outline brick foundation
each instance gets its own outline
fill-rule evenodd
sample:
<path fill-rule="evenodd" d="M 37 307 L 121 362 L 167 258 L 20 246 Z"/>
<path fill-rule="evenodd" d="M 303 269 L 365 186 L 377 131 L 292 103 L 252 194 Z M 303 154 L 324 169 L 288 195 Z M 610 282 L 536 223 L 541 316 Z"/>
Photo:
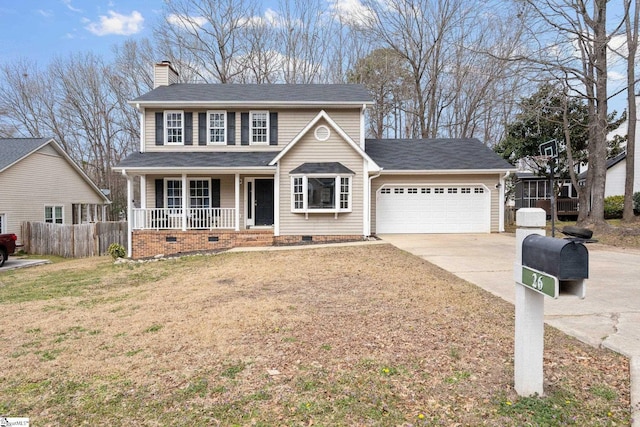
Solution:
<path fill-rule="evenodd" d="M 364 240 L 362 235 L 325 235 L 321 236 L 297 235 L 274 236 L 272 230 L 254 230 L 237 231 L 195 230 L 182 231 L 178 230 L 134 230 L 132 237 L 132 258 L 137 259 L 154 257 L 161 254 L 165 256 L 197 252 L 223 250 L 235 247 L 260 247 L 288 245 L 297 245 L 327 243 L 333 243 Z"/>

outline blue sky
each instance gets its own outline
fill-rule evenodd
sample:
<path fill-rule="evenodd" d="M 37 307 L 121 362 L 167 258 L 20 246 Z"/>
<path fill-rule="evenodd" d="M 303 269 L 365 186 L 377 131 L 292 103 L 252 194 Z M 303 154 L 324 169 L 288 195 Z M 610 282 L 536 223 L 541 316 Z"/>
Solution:
<path fill-rule="evenodd" d="M 0 65 L 23 58 L 36 61 L 39 66 L 46 66 L 55 55 L 65 56 L 74 52 L 91 51 L 110 59 L 112 46 L 132 37 L 152 37 L 152 28 L 160 18 L 164 0 L 0 0 Z M 359 6 L 358 0 L 327 0 L 334 7 L 349 15 L 349 9 Z M 626 96 L 617 96 L 610 104 L 610 109 L 617 109 L 619 113 L 625 108 Z M 611 18 L 621 15 L 619 1 L 611 3 L 608 13 Z M 623 77 L 624 70 L 610 64 L 611 76 Z M 625 80 L 617 80 L 610 83 L 612 92 L 623 84 Z M 265 8 L 276 0 L 260 2 Z"/>
<path fill-rule="evenodd" d="M 163 4 L 163 0 L 0 0 L 0 64 L 21 58 L 35 60 L 42 65 L 47 63 L 54 56 L 89 50 L 99 54 L 110 55 L 112 45 L 132 37 L 151 37 L 153 25 L 160 16 Z"/>

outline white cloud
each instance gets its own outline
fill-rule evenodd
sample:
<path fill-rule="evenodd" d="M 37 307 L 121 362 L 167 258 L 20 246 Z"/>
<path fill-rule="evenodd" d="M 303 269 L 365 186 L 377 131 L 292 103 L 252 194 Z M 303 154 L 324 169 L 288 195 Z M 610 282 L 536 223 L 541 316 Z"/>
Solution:
<path fill-rule="evenodd" d="M 194 26 L 197 27 L 202 27 L 207 23 L 207 19 L 205 17 L 195 16 L 190 16 L 182 15 L 172 14 L 167 17 L 167 22 L 175 26 L 181 26 L 188 29 Z"/>
<path fill-rule="evenodd" d="M 340 19 L 344 23 L 355 25 L 368 25 L 373 17 L 373 12 L 359 0 L 329 0 L 329 7 Z"/>
<path fill-rule="evenodd" d="M 42 16 L 46 18 L 52 17 L 54 15 L 52 11 L 50 10 L 38 9 L 36 12 Z"/>
<path fill-rule="evenodd" d="M 61 0 L 64 5 L 70 10 L 74 12 L 78 13 L 82 12 L 82 10 L 74 7 L 71 3 L 71 0 Z"/>
<path fill-rule="evenodd" d="M 118 35 L 131 35 L 140 32 L 143 28 L 144 17 L 137 11 L 133 11 L 130 15 L 125 15 L 112 11 L 108 11 L 108 16 L 101 15 L 99 18 L 99 22 L 90 22 L 85 28 L 95 35 L 102 36 L 115 34 Z"/>

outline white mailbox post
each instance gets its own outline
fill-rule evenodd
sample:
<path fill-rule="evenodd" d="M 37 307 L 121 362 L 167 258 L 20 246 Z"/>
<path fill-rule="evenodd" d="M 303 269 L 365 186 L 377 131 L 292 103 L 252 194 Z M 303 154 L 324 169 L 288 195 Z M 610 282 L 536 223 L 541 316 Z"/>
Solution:
<path fill-rule="evenodd" d="M 516 283 L 515 296 L 515 346 L 514 363 L 515 389 L 520 396 L 543 395 L 544 309 L 544 296 L 557 298 L 561 295 L 572 295 L 581 298 L 585 298 L 585 281 L 588 277 L 588 252 L 584 244 L 592 240 L 580 237 L 561 239 L 545 237 L 546 212 L 537 208 L 525 208 L 517 211 L 516 216 L 517 227 L 516 234 L 516 259 L 514 269 L 514 278 Z M 578 229 L 582 235 L 587 230 L 591 236 L 590 230 Z"/>
<path fill-rule="evenodd" d="M 543 209 L 535 208 L 521 208 L 516 213 L 516 254 L 514 270 L 515 288 L 515 332 L 514 375 L 516 392 L 521 396 L 543 395 L 543 360 L 544 338 L 544 295 L 522 284 L 522 243 L 526 237 L 532 234 L 545 235 L 546 213 Z"/>

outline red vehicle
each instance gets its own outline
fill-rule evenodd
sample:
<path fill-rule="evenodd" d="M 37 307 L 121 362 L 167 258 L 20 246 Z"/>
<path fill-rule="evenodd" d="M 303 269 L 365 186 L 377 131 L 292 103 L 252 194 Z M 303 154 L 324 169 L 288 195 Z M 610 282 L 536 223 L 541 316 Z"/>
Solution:
<path fill-rule="evenodd" d="M 17 237 L 15 234 L 0 234 L 0 267 L 2 267 L 9 255 L 13 255 L 15 251 L 16 247 L 16 243 Z"/>

